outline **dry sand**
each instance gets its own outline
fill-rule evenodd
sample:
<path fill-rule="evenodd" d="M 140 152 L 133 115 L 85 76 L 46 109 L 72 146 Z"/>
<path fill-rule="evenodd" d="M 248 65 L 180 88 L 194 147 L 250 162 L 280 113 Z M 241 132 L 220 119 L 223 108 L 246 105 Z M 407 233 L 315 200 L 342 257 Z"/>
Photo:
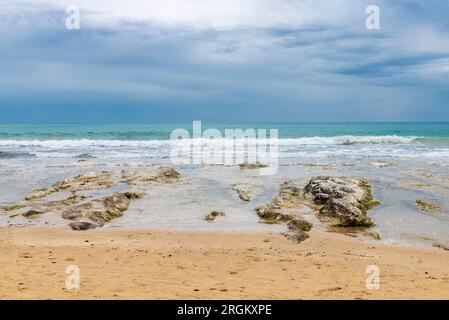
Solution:
<path fill-rule="evenodd" d="M 188 232 L 144 230 L 106 229 L 78 232 L 63 228 L 1 228 L 0 233 L 0 299 L 95 299 L 99 298 L 118 299 L 316 299 L 430 298 L 449 299 L 449 252 L 434 248 L 430 249 L 398 246 L 389 246 L 373 242 L 366 242 L 340 234 L 320 232 L 313 232 L 311 238 L 301 244 L 296 244 L 275 233 Z M 81 289 L 69 290 L 65 289 L 66 269 L 70 264 L 80 267 L 81 279 Z M 377 265 L 380 269 L 380 290 L 367 290 L 365 284 L 367 276 L 365 272 L 368 265 Z"/>

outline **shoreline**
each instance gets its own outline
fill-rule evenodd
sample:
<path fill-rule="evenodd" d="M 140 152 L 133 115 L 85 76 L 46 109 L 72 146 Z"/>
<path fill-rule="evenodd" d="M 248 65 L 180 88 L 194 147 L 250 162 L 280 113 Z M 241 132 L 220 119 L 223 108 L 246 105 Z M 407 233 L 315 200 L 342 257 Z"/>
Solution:
<path fill-rule="evenodd" d="M 60 227 L 41 228 L 35 227 L 20 228 L 0 228 L 0 270 L 4 276 L 0 284 L 0 299 L 409 299 L 449 299 L 449 252 L 440 249 L 386 244 L 361 240 L 340 234 L 318 231 L 311 232 L 309 239 L 297 244 L 276 233 L 260 231 L 248 232 L 204 231 L 198 232 L 118 228 L 98 229 L 80 232 Z M 74 264 L 80 268 L 80 289 L 66 290 L 66 267 Z M 380 273 L 380 288 L 368 290 L 365 283 L 368 276 L 365 269 L 371 265 L 379 266 Z"/>

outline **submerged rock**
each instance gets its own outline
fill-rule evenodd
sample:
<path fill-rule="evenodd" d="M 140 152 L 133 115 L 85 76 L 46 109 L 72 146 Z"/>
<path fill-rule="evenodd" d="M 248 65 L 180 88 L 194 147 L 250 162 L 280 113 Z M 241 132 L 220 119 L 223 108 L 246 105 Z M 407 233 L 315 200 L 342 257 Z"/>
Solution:
<path fill-rule="evenodd" d="M 370 186 L 364 180 L 343 177 L 317 176 L 311 179 L 304 189 L 304 194 L 306 198 L 311 200 L 316 205 L 321 206 L 319 213 L 323 216 L 332 218 L 337 220 L 340 226 L 351 227 L 370 227 L 375 225 L 367 215 L 367 212 L 371 207 L 379 204 L 379 202 L 373 199 Z"/>
<path fill-rule="evenodd" d="M 418 199 L 420 200 L 416 200 L 416 203 L 420 210 L 427 213 L 436 213 L 441 211 L 442 209 L 440 205 L 435 204 L 428 202 L 429 201 Z"/>
<path fill-rule="evenodd" d="M 28 201 L 29 201 L 42 198 L 47 196 L 60 190 L 56 187 L 52 186 L 53 187 L 39 189 L 25 197 L 24 199 Z"/>
<path fill-rule="evenodd" d="M 30 201 L 46 197 L 53 193 L 58 192 L 63 190 L 67 190 L 73 192 L 84 190 L 93 189 L 105 189 L 110 188 L 116 184 L 110 180 L 112 176 L 112 172 L 107 171 L 103 171 L 98 173 L 90 172 L 83 174 L 79 175 L 75 177 L 62 180 L 55 183 L 51 186 L 46 188 L 42 188 L 37 190 L 29 195 L 25 197 L 25 200 Z"/>
<path fill-rule="evenodd" d="M 158 174 L 157 176 L 158 180 L 166 183 L 170 183 L 179 181 L 181 178 L 181 174 L 176 170 L 170 167 L 159 167 L 158 170 Z"/>
<path fill-rule="evenodd" d="M 93 156 L 87 153 L 82 153 L 78 155 L 74 158 L 83 159 L 92 159 L 96 157 L 94 156 Z"/>
<path fill-rule="evenodd" d="M 170 167 L 162 166 L 157 169 L 156 175 L 142 175 L 134 171 L 124 170 L 121 172 L 122 182 L 132 185 L 147 184 L 153 183 L 170 184 L 178 182 L 182 180 L 182 175 L 176 170 Z"/>
<path fill-rule="evenodd" d="M 255 162 L 257 163 L 245 163 L 239 164 L 240 169 L 247 169 L 252 170 L 262 168 L 264 168 L 269 167 L 265 164 L 263 164 L 259 162 Z"/>
<path fill-rule="evenodd" d="M 242 184 L 235 184 L 231 186 L 234 191 L 236 191 L 240 199 L 244 201 L 250 201 L 252 196 L 251 189 L 250 191 L 250 186 Z"/>
<path fill-rule="evenodd" d="M 220 216 L 224 217 L 225 215 L 226 214 L 220 211 L 212 211 L 204 217 L 204 220 L 211 222 L 215 220 L 218 216 Z"/>
<path fill-rule="evenodd" d="M 85 173 L 71 178 L 65 179 L 55 183 L 49 187 L 40 189 L 26 197 L 27 202 L 21 204 L 2 208 L 6 211 L 29 207 L 32 208 L 21 215 L 27 218 L 46 213 L 48 211 L 60 213 L 62 218 L 74 222 L 69 225 L 78 230 L 84 230 L 87 222 L 92 223 L 96 227 L 100 227 L 111 220 L 122 216 L 129 206 L 132 200 L 139 199 L 145 195 L 143 191 L 129 190 L 116 192 L 111 195 L 102 197 L 95 194 L 95 190 L 108 189 L 118 184 L 112 178 L 117 178 L 111 171 L 103 171 L 98 173 L 92 172 Z M 178 179 L 177 173 L 162 168 L 159 172 L 164 179 Z M 51 199 L 42 199 L 55 192 L 62 192 Z M 65 198 L 60 197 L 69 192 L 69 196 Z M 106 192 L 102 192 L 98 194 L 103 194 Z"/>

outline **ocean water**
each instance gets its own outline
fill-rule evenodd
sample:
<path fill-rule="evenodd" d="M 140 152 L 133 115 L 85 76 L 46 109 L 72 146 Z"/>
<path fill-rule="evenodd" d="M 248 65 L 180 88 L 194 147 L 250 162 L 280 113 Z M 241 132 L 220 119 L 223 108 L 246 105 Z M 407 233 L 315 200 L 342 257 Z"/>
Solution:
<path fill-rule="evenodd" d="M 335 157 L 358 157 L 366 155 L 389 158 L 395 157 L 446 161 L 449 156 L 449 123 L 303 123 L 297 124 L 266 124 L 220 125 L 203 124 L 203 131 L 209 128 L 216 128 L 224 135 L 225 129 L 278 129 L 280 159 L 292 159 L 304 157 L 324 158 Z M 0 158 L 22 158 L 26 157 L 57 158 L 84 156 L 111 158 L 145 158 L 149 159 L 166 158 L 170 151 L 169 137 L 173 129 L 182 128 L 192 132 L 192 124 L 157 125 L 101 124 L 13 124 L 0 126 Z"/>
<path fill-rule="evenodd" d="M 104 227 L 139 227 L 205 230 L 217 229 L 236 230 L 278 230 L 279 226 L 261 224 L 254 210 L 257 205 L 269 202 L 275 196 L 282 181 L 291 180 L 304 186 L 310 178 L 317 175 L 350 176 L 365 178 L 372 186 L 374 195 L 382 204 L 368 212 L 377 225 L 374 231 L 380 234 L 383 241 L 398 243 L 416 243 L 430 245 L 436 241 L 449 245 L 449 123 L 309 123 L 304 124 L 267 124 L 221 125 L 204 124 L 202 129 L 215 128 L 224 134 L 225 129 L 278 129 L 279 147 L 279 168 L 273 176 L 261 176 L 252 170 L 240 170 L 238 166 L 185 165 L 175 167 L 191 182 L 184 186 L 151 186 L 147 191 L 148 197 L 133 204 L 123 217 L 112 222 Z M 0 205 L 9 205 L 22 202 L 24 197 L 33 190 L 47 186 L 59 180 L 85 172 L 107 170 L 119 172 L 124 169 L 137 170 L 155 165 L 173 165 L 170 159 L 170 135 L 173 129 L 181 128 L 192 132 L 192 124 L 169 125 L 89 124 L 40 124 L 0 125 Z M 30 221 L 21 221 L 6 214 L 0 214 L 0 226 L 25 223 L 67 225 L 67 221 L 57 217 L 46 216 Z M 254 186 L 254 198 L 249 202 L 242 203 L 230 187 L 234 183 L 244 183 Z M 441 206 L 441 211 L 436 213 L 422 213 L 415 203 L 418 198 Z M 226 218 L 211 224 L 204 222 L 203 216 L 213 210 L 226 211 Z"/>

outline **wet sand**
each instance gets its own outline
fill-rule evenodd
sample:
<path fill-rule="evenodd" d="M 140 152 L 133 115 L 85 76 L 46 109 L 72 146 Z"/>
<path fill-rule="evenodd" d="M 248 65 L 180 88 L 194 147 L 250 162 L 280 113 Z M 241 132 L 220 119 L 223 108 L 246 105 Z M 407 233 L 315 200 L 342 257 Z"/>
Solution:
<path fill-rule="evenodd" d="M 387 245 L 376 242 L 368 242 L 340 234 L 315 231 L 307 241 L 297 244 L 276 233 L 264 232 L 196 232 L 180 231 L 136 230 L 121 228 L 109 228 L 78 232 L 63 227 L 33 228 L 0 228 L 0 299 L 7 299 L 244 299 L 405 299 L 449 299 L 449 252 L 435 248 L 422 248 Z M 67 290 L 65 286 L 66 267 L 74 264 L 80 268 L 80 289 Z M 368 276 L 365 269 L 370 265 L 377 265 L 380 270 L 380 288 L 368 290 L 365 283 Z"/>

